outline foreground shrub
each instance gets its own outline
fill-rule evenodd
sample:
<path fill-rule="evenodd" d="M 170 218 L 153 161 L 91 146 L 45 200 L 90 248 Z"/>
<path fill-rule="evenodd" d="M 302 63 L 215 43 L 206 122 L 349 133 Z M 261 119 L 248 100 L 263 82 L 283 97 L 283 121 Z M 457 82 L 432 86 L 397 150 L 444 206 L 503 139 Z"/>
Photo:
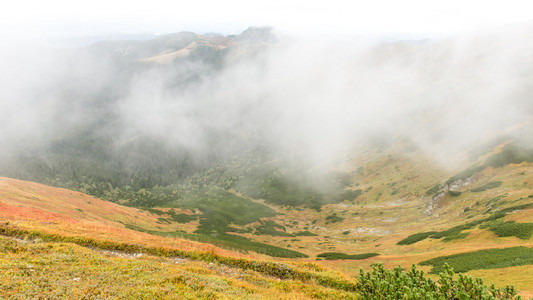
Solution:
<path fill-rule="evenodd" d="M 424 272 L 419 270 L 413 265 L 411 269 L 406 272 L 399 266 L 392 270 L 386 270 L 381 263 L 373 266 L 373 271 L 366 273 L 361 269 L 357 284 L 357 290 L 362 299 L 521 299 L 514 287 L 508 286 L 502 289 L 498 289 L 493 286 L 489 287 L 484 284 L 482 279 L 465 276 L 461 274 L 455 278 L 453 269 L 446 264 L 442 273 L 440 273 L 440 279 L 436 282 L 424 276 Z"/>

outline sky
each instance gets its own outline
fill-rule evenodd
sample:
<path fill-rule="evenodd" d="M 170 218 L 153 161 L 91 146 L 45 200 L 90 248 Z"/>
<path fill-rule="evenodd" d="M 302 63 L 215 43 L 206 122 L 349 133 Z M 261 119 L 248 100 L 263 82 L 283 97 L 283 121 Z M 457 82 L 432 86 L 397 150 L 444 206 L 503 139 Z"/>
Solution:
<path fill-rule="evenodd" d="M 115 0 L 70 1 L 66 0 L 21 0 L 17 1 L 5 1 L 0 8 L 0 33 L 4 36 L 43 39 L 67 38 L 123 34 L 163 34 L 181 31 L 192 31 L 200 33 L 215 32 L 226 34 L 238 34 L 250 26 L 271 26 L 284 33 L 300 35 L 320 34 L 325 35 L 409 35 L 422 37 L 426 36 L 447 35 L 510 23 L 533 20 L 533 2 L 526 0 L 489 1 L 485 0 L 394 0 L 352 1 L 330 0 L 325 1 L 309 0 L 261 0 L 257 1 L 241 0 L 190 0 L 186 1 L 156 0 Z"/>

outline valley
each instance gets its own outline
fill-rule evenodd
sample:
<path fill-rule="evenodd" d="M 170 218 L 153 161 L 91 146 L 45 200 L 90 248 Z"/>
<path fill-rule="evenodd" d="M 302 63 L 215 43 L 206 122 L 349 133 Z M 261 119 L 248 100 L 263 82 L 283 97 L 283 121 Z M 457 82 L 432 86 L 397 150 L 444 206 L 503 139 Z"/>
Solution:
<path fill-rule="evenodd" d="M 32 49 L 43 65 L 13 58 L 13 78 L 21 84 L 6 85 L 0 105 L 7 125 L 0 129 L 0 298 L 42 298 L 295 299 L 371 299 L 391 297 L 441 299 L 446 293 L 465 298 L 510 299 L 533 298 L 533 123 L 531 69 L 530 23 L 519 30 L 504 27 L 502 32 L 435 40 L 383 42 L 370 45 L 302 43 L 277 35 L 269 27 L 251 27 L 236 36 L 182 32 L 141 40 L 103 41 L 84 47 L 51 51 Z"/>

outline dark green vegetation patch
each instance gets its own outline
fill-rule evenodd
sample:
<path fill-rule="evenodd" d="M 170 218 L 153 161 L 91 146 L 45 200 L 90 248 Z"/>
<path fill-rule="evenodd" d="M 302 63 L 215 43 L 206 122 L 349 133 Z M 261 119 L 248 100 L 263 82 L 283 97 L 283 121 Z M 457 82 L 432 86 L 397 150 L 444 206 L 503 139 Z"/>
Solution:
<path fill-rule="evenodd" d="M 198 216 L 194 215 L 190 215 L 182 213 L 181 214 L 177 214 L 173 211 L 170 211 L 169 213 L 170 215 L 172 220 L 177 222 L 180 223 L 187 223 L 198 219 Z"/>
<path fill-rule="evenodd" d="M 318 236 L 318 235 L 311 232 L 307 230 L 303 231 L 301 231 L 294 233 L 294 236 Z"/>
<path fill-rule="evenodd" d="M 443 241 L 448 241 L 465 238 L 469 233 L 462 231 L 472 229 L 482 224 L 485 226 L 491 222 L 504 218 L 508 212 L 526 209 L 533 207 L 533 203 L 526 204 L 509 207 L 498 211 L 488 217 L 456 226 L 446 230 L 437 232 L 424 232 L 411 235 L 397 243 L 399 245 L 409 245 L 428 238 L 428 237 L 438 239 L 444 238 Z M 529 231 L 529 236 L 532 236 L 528 225 L 507 225 L 508 227 L 505 226 L 501 229 L 502 235 L 504 231 L 509 234 L 512 232 L 515 237 L 514 233 L 515 233 L 521 236 L 527 236 Z M 520 224 L 531 224 L 529 223 L 517 223 Z M 505 236 L 511 236 L 510 234 Z M 495 227 L 502 226 L 500 225 Z"/>
<path fill-rule="evenodd" d="M 155 235 L 166 237 L 176 237 L 211 244 L 221 248 L 237 251 L 244 251 L 242 252 L 252 251 L 274 257 L 299 258 L 309 257 L 307 255 L 299 252 L 259 242 L 255 242 L 241 236 L 223 233 L 201 234 L 192 234 L 177 232 L 167 232 L 148 230 L 130 225 L 126 225 L 126 228 Z"/>
<path fill-rule="evenodd" d="M 447 256 L 437 257 L 420 263 L 420 265 L 432 265 L 433 267 L 430 273 L 436 274 L 445 271 L 445 263 L 449 264 L 456 272 L 466 272 L 471 270 L 486 269 L 492 269 L 533 264 L 533 248 L 523 247 L 511 247 L 513 248 L 491 249 L 482 250 L 471 252 L 461 253 Z"/>
<path fill-rule="evenodd" d="M 259 235 L 284 236 L 287 237 L 291 237 L 295 235 L 285 232 L 286 228 L 284 226 L 280 225 L 273 221 L 268 220 L 270 221 L 262 222 L 261 221 L 262 224 L 256 227 L 254 234 Z"/>
<path fill-rule="evenodd" d="M 182 208 L 186 208 L 193 209 L 198 208 L 202 213 L 199 226 L 196 232 L 206 234 L 214 232 L 223 233 L 231 231 L 229 224 L 243 225 L 260 220 L 265 217 L 272 217 L 276 215 L 275 211 L 269 207 L 263 204 L 254 202 L 246 198 L 235 195 L 225 191 L 209 192 L 197 198 L 194 198 L 182 204 Z"/>
<path fill-rule="evenodd" d="M 439 192 L 439 191 L 442 187 L 442 185 L 441 184 L 437 184 L 435 185 L 426 191 L 426 195 L 431 196 L 433 196 Z"/>
<path fill-rule="evenodd" d="M 335 213 L 333 213 L 333 214 L 326 217 L 326 224 L 330 223 L 334 223 L 341 222 L 345 219 L 341 217 L 340 217 Z"/>
<path fill-rule="evenodd" d="M 434 231 L 429 231 L 431 232 L 426 232 L 418 233 L 411 235 L 404 239 L 398 242 L 397 245 L 408 245 L 413 244 L 417 242 L 425 239 L 433 235 L 434 234 L 438 232 Z"/>
<path fill-rule="evenodd" d="M 498 236 L 503 237 L 507 237 L 514 236 L 518 238 L 526 240 L 532 237 L 533 229 L 533 223 L 517 223 L 513 221 L 509 221 L 504 223 L 496 224 L 490 226 L 490 230 L 497 234 Z"/>
<path fill-rule="evenodd" d="M 470 191 L 474 192 L 481 192 L 490 189 L 496 188 L 501 186 L 502 185 L 502 181 L 491 181 L 493 182 L 489 182 L 482 186 L 475 188 Z"/>
<path fill-rule="evenodd" d="M 372 257 L 378 256 L 381 254 L 377 253 L 369 253 L 357 254 L 351 255 L 342 253 L 334 252 L 325 252 L 327 253 L 322 253 L 317 255 L 317 258 L 323 258 L 327 260 L 360 260 Z"/>
<path fill-rule="evenodd" d="M 448 193 L 449 195 L 453 197 L 457 197 L 461 195 L 462 193 L 458 191 L 451 191 L 451 189 Z"/>

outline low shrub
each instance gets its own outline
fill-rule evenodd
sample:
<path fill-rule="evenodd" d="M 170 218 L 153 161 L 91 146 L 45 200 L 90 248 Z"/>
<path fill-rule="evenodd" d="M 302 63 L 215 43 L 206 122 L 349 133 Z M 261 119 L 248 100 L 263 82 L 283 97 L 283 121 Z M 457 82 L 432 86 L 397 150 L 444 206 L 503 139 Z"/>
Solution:
<path fill-rule="evenodd" d="M 480 192 L 484 191 L 488 189 L 491 189 L 499 187 L 502 185 L 502 181 L 491 181 L 493 182 L 489 182 L 482 186 L 475 188 L 470 191 L 475 192 Z"/>
<path fill-rule="evenodd" d="M 437 257 L 432 259 L 421 262 L 420 265 L 432 265 L 433 267 L 430 273 L 437 274 L 445 270 L 445 264 L 448 264 L 458 272 L 466 272 L 471 270 L 484 269 L 491 269 L 525 265 L 533 264 L 533 248 L 523 247 L 510 247 L 512 248 L 490 249 L 462 253 L 446 256 Z"/>
<path fill-rule="evenodd" d="M 350 255 L 342 253 L 334 252 L 325 252 L 327 253 L 322 253 L 317 255 L 317 258 L 323 258 L 327 260 L 360 260 L 372 257 L 378 256 L 381 254 L 377 253 L 367 253 Z"/>
<path fill-rule="evenodd" d="M 431 232 L 426 232 L 418 233 L 411 235 L 404 239 L 398 242 L 397 245 L 408 245 L 413 244 L 419 241 L 423 240 L 436 233 L 438 233 L 435 231 L 429 231 Z"/>
<path fill-rule="evenodd" d="M 294 236 L 318 236 L 318 235 L 311 232 L 307 230 L 303 231 L 301 231 L 294 233 Z"/>
<path fill-rule="evenodd" d="M 397 243 L 397 245 L 409 245 L 428 238 L 428 237 L 438 239 L 444 238 L 444 241 L 448 241 L 465 238 L 469 233 L 463 233 L 464 230 L 472 229 L 479 225 L 483 224 L 482 226 L 485 228 L 491 227 L 486 224 L 505 217 L 507 213 L 514 211 L 526 209 L 533 207 L 533 203 L 524 204 L 510 207 L 498 211 L 488 217 L 453 227 L 444 231 L 436 232 L 424 232 L 411 235 Z M 521 236 L 527 236 L 529 225 L 517 225 L 502 229 L 502 233 L 506 230 L 509 232 L 516 232 Z M 530 232 L 528 236 L 532 236 Z M 525 224 L 532 224 L 530 223 L 522 223 Z"/>
<path fill-rule="evenodd" d="M 448 193 L 449 195 L 453 197 L 457 197 L 461 195 L 462 193 L 458 191 L 451 191 L 451 189 Z"/>
<path fill-rule="evenodd" d="M 341 222 L 345 219 L 336 215 L 338 214 L 334 213 L 333 214 L 326 217 L 326 221 L 328 221 L 325 223 L 334 223 Z"/>
<path fill-rule="evenodd" d="M 495 224 L 489 227 L 491 231 L 492 231 L 501 237 L 507 237 L 514 236 L 521 239 L 527 240 L 532 237 L 533 231 L 533 223 L 517 223 L 513 221 L 503 223 L 499 224 Z"/>

